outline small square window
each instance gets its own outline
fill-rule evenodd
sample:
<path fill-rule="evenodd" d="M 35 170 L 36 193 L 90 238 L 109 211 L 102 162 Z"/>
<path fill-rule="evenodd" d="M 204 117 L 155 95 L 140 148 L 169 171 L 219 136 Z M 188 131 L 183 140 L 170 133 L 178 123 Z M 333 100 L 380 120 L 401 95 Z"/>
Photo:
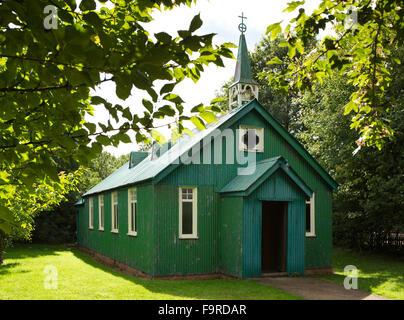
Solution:
<path fill-rule="evenodd" d="M 256 152 L 264 152 L 264 128 L 248 126 L 240 126 L 238 131 L 239 139 L 238 138 L 239 144 L 239 151 Z"/>

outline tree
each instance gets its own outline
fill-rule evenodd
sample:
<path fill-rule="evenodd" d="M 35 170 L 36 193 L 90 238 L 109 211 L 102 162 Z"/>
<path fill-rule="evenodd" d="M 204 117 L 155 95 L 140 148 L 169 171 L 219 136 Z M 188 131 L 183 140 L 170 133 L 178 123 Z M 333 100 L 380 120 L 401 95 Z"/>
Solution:
<path fill-rule="evenodd" d="M 61 203 L 67 200 L 66 194 L 77 190 L 78 180 L 82 174 L 82 170 L 77 170 L 70 173 L 60 172 L 57 182 L 46 177 L 41 181 L 33 184 L 34 192 L 27 193 L 25 189 L 18 186 L 13 186 L 8 190 L 10 197 L 8 205 L 5 212 L 10 215 L 10 220 L 15 221 L 10 227 L 6 226 L 5 230 L 0 230 L 0 265 L 3 251 L 8 246 L 15 240 L 30 240 L 34 226 L 34 219 L 42 210 L 50 210 Z"/>
<path fill-rule="evenodd" d="M 51 208 L 46 209 L 35 216 L 34 229 L 32 233 L 32 241 L 44 243 L 73 243 L 75 239 L 76 221 L 76 215 L 77 209 L 74 205 L 76 202 L 84 193 L 111 174 L 129 160 L 129 155 L 123 155 L 117 158 L 108 152 L 102 152 L 98 157 L 92 160 L 87 168 L 80 168 L 83 172 L 77 182 L 77 190 L 71 190 L 65 196 L 67 201 Z M 63 163 L 59 169 L 69 172 L 74 172 L 80 164 L 75 163 L 69 164 Z"/>
<path fill-rule="evenodd" d="M 299 111 L 299 91 L 290 90 L 284 95 L 279 88 L 272 86 L 268 86 L 268 80 L 260 75 L 268 72 L 277 73 L 287 69 L 289 65 L 293 63 L 292 59 L 288 56 L 288 49 L 279 45 L 286 40 L 283 34 L 279 34 L 274 40 L 265 35 L 251 54 L 251 60 L 252 74 L 259 84 L 260 92 L 260 100 L 268 109 L 275 118 L 290 132 L 294 133 L 300 130 Z M 306 50 L 310 51 L 314 45 L 314 41 L 307 41 Z"/>
<path fill-rule="evenodd" d="M 286 92 L 291 89 L 304 91 L 311 88 L 314 84 L 337 74 L 347 76 L 347 82 L 355 87 L 344 109 L 346 114 L 353 114 L 351 128 L 360 131 L 362 145 L 371 145 L 380 148 L 394 135 L 389 118 L 389 112 L 395 102 L 395 98 L 385 93 L 392 81 L 391 70 L 402 61 L 392 55 L 392 50 L 402 47 L 404 36 L 404 11 L 401 1 L 383 0 L 322 0 L 316 10 L 310 15 L 306 15 L 303 5 L 305 1 L 293 1 L 287 4 L 286 12 L 298 11 L 297 16 L 289 22 L 285 30 L 286 40 L 279 45 L 288 48 L 288 53 L 294 62 L 282 70 L 267 72 L 262 75 L 267 77 L 269 84 Z M 331 31 L 317 43 L 316 48 L 299 58 L 298 54 L 303 54 L 305 45 L 314 37 L 324 30 Z M 281 21 L 269 26 L 266 32 L 271 34 L 271 39 L 275 39 L 278 34 L 282 32 Z"/>
<path fill-rule="evenodd" d="M 154 129 L 154 119 L 177 115 L 179 134 L 184 130 L 183 121 L 190 120 L 203 129 L 206 120 L 211 121 L 217 108 L 200 106 L 192 111 L 196 114 L 190 118 L 183 115 L 183 101 L 180 96 L 171 93 L 177 84 L 187 77 L 197 82 L 205 66 L 211 64 L 223 66 L 222 57 L 234 57 L 229 49 L 232 44 L 212 45 L 213 34 L 198 35 L 194 33 L 203 25 L 199 15 L 195 16 L 190 23 L 188 30 L 179 30 L 176 38 L 163 31 L 155 34 L 149 34 L 145 26 L 153 20 L 151 14 L 152 10 L 169 10 L 182 4 L 191 5 L 192 0 L 141 0 L 137 1 L 121 0 L 82 0 L 78 7 L 75 0 L 8 0 L 0 3 L 0 133 L 0 229 L 6 232 L 16 223 L 9 211 L 11 191 L 16 186 L 26 195 L 35 192 L 35 184 L 45 178 L 60 181 L 54 157 L 66 160 L 72 159 L 85 166 L 102 151 L 103 146 L 130 142 L 128 131 L 136 132 L 136 142 L 145 141 L 148 136 L 160 137 Z M 102 97 L 92 95 L 91 90 L 106 82 L 115 83 L 117 96 L 125 101 L 134 87 L 143 90 L 151 98 L 143 99 L 144 113 L 132 112 L 129 107 L 111 103 Z M 92 114 L 95 106 L 103 105 L 109 112 L 112 120 L 107 123 L 89 123 L 84 120 L 85 114 Z M 157 89 L 155 81 L 162 81 L 163 85 Z M 125 120 L 122 125 L 115 125 L 121 119 Z"/>
<path fill-rule="evenodd" d="M 382 150 L 372 147 L 365 148 L 357 152 L 360 141 L 360 133 L 350 130 L 350 118 L 341 107 L 349 101 L 350 94 L 357 89 L 352 85 L 347 85 L 347 77 L 336 74 L 331 78 L 327 79 L 321 84 L 313 84 L 313 92 L 307 92 L 301 100 L 303 129 L 297 136 L 310 152 L 334 177 L 340 185 L 334 199 L 334 216 L 333 220 L 334 240 L 336 244 L 358 248 L 369 247 L 374 250 L 379 247 L 387 234 L 391 232 L 404 229 L 404 177 L 402 173 L 404 169 L 404 152 L 402 148 L 404 141 L 404 105 L 403 66 L 397 66 L 391 70 L 392 78 L 391 86 L 385 90 L 387 95 L 396 97 L 396 103 L 392 105 L 390 112 L 390 126 L 395 132 L 394 139 L 386 142 Z M 404 49 L 393 51 L 394 56 L 403 59 Z"/>

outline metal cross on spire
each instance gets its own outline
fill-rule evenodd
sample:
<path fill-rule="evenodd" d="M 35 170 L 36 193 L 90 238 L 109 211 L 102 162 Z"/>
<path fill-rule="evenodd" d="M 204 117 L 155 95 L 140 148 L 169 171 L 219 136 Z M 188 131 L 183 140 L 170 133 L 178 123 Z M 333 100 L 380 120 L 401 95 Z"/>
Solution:
<path fill-rule="evenodd" d="M 243 35 L 246 30 L 247 30 L 247 26 L 244 23 L 244 19 L 247 19 L 247 16 L 246 18 L 242 12 L 242 15 L 238 17 L 242 19 L 242 21 L 239 25 L 238 27 L 240 32 L 241 32 Z"/>

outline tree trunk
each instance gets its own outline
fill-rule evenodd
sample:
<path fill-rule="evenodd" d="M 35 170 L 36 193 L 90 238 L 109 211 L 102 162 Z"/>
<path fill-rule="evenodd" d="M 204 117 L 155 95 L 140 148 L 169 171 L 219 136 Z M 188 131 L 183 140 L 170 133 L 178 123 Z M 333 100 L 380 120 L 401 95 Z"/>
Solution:
<path fill-rule="evenodd" d="M 0 248 L 0 265 L 3 264 L 3 250 L 4 249 Z"/>

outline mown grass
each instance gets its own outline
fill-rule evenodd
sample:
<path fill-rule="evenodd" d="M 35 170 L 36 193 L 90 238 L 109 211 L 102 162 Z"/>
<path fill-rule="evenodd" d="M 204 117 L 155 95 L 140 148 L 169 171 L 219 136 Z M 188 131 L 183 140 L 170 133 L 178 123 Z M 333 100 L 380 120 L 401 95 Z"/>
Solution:
<path fill-rule="evenodd" d="M 366 252 L 359 253 L 355 251 L 339 248 L 334 248 L 333 257 L 333 267 L 336 274 L 332 275 L 327 275 L 317 276 L 320 278 L 343 284 L 345 277 L 344 270 L 345 266 L 350 265 L 356 266 L 358 270 L 358 288 L 368 292 L 386 297 L 392 299 L 404 299 L 404 262 L 403 258 L 395 257 L 386 255 L 366 253 Z"/>
<path fill-rule="evenodd" d="M 67 248 L 63 246 L 37 245 L 20 245 L 13 248 L 8 249 L 5 255 L 4 265 L 0 265 L 0 299 L 146 299 L 150 300 L 159 299 L 232 299 L 245 300 L 252 299 L 300 299 L 294 295 L 286 293 L 274 288 L 262 285 L 254 281 L 240 280 L 149 280 L 120 273 L 102 265 L 86 255 L 73 248 Z M 47 275 L 44 271 L 46 266 L 53 266 L 57 268 L 57 289 L 45 289 L 44 282 Z"/>

